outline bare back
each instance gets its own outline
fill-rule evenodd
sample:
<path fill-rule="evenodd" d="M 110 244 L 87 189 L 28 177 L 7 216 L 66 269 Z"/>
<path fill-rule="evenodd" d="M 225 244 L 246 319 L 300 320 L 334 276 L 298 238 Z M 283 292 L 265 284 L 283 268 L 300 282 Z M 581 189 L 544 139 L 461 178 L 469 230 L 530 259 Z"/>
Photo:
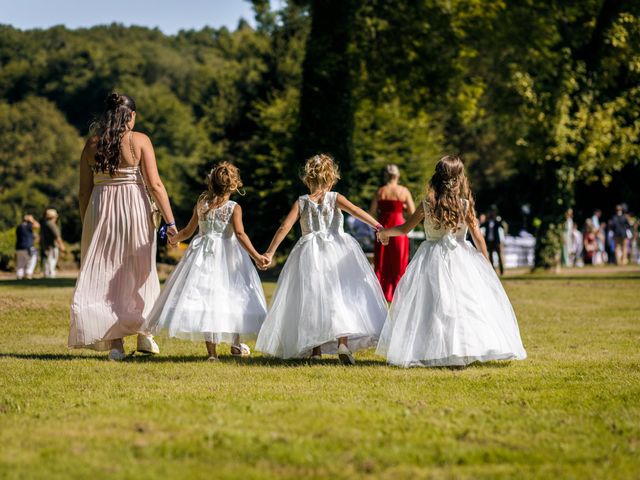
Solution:
<path fill-rule="evenodd" d="M 141 141 L 136 141 L 140 134 L 136 132 L 126 131 L 120 141 L 120 162 L 118 167 L 125 168 L 139 166 L 142 155 Z M 95 164 L 95 155 L 97 152 L 97 144 L 98 140 L 97 136 L 92 136 L 87 142 L 83 156 L 86 162 L 93 168 Z"/>
<path fill-rule="evenodd" d="M 379 188 L 377 194 L 378 200 L 391 200 L 400 201 L 406 204 L 409 200 L 410 194 L 407 188 L 401 185 L 397 184 L 388 184 Z"/>

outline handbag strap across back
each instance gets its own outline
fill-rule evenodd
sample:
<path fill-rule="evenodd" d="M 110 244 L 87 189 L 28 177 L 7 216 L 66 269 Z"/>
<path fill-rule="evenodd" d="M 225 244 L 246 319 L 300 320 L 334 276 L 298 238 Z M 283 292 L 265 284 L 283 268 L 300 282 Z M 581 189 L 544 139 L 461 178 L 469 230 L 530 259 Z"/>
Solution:
<path fill-rule="evenodd" d="M 159 211 L 159 209 L 153 197 L 150 193 L 146 182 L 146 178 L 144 176 L 143 170 L 141 167 L 140 163 L 138 163 L 146 192 L 149 199 L 151 203 L 152 208 L 152 212 Z M 134 161 L 138 161 L 135 151 L 132 139 L 133 137 L 133 131 L 130 129 L 128 139 L 130 148 L 130 152 Z"/>

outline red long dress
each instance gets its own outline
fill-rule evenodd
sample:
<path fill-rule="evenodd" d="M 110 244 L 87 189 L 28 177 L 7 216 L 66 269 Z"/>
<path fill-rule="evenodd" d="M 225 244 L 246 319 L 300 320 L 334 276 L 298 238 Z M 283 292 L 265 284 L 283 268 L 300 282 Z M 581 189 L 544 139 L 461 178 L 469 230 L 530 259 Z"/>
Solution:
<path fill-rule="evenodd" d="M 384 246 L 379 242 L 375 242 L 374 259 L 375 271 L 383 290 L 385 297 L 389 302 L 392 301 L 395 289 L 400 279 L 405 272 L 409 259 L 409 240 L 407 236 L 397 236 L 389 239 L 388 245 Z M 396 200 L 378 200 L 378 206 L 380 213 L 379 220 L 383 227 L 388 228 L 400 225 L 405 221 L 403 216 L 404 202 Z"/>

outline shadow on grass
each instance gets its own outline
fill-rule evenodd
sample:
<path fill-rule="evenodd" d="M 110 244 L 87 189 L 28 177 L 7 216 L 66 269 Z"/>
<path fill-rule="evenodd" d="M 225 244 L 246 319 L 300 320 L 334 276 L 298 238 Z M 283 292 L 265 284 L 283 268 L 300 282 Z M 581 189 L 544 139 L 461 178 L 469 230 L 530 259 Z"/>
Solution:
<path fill-rule="evenodd" d="M 126 356 L 123 362 L 128 363 L 155 363 L 159 364 L 174 363 L 199 363 L 215 365 L 217 364 L 247 366 L 283 367 L 288 368 L 315 366 L 341 366 L 339 359 L 334 356 L 328 356 L 322 360 L 294 359 L 285 360 L 267 357 L 248 357 L 240 358 L 227 355 L 221 355 L 218 362 L 209 362 L 205 355 L 161 356 L 142 355 L 130 353 Z M 106 353 L 102 355 L 47 354 L 43 353 L 0 353 L 0 358 L 43 361 L 60 361 L 93 360 L 101 362 L 109 361 Z M 452 370 L 508 368 L 514 363 L 510 361 L 490 361 L 483 363 L 477 362 L 464 367 L 429 367 L 425 370 L 436 370 L 443 371 Z M 371 367 L 386 367 L 402 371 L 404 368 L 388 365 L 384 359 L 369 359 L 365 360 L 356 360 L 356 366 L 344 368 Z M 413 368 L 410 370 L 420 370 L 420 368 Z"/>
<path fill-rule="evenodd" d="M 0 280 L 0 286 L 22 287 L 26 288 L 35 287 L 52 287 L 57 288 L 74 287 L 76 283 L 76 278 L 57 278 L 51 279 L 37 278 L 39 279 L 25 280 L 15 280 L 17 279 Z"/>
<path fill-rule="evenodd" d="M 336 357 L 331 357 L 318 361 L 312 361 L 305 359 L 292 359 L 284 360 L 266 357 L 248 357 L 240 358 L 222 354 L 219 358 L 219 364 L 230 364 L 254 366 L 296 367 L 314 365 L 336 365 L 341 364 Z M 108 361 L 107 352 L 102 355 L 75 355 L 71 353 L 67 354 L 25 353 L 0 353 L 0 358 L 9 358 L 26 360 L 49 361 L 62 361 L 85 360 Z M 127 363 L 156 363 L 160 364 L 167 363 L 208 363 L 214 365 L 218 362 L 209 362 L 205 355 L 155 356 L 129 353 L 123 361 Z M 383 366 L 387 364 L 382 360 L 363 360 L 357 361 L 356 366 Z"/>
<path fill-rule="evenodd" d="M 245 357 L 242 358 L 229 355 L 219 355 L 219 362 L 209 362 L 205 355 L 164 356 L 135 355 L 127 358 L 127 360 L 145 363 L 173 363 L 192 362 L 211 363 L 213 366 L 217 363 L 228 365 L 262 366 L 273 367 L 303 367 L 317 365 L 322 365 L 331 366 L 340 365 L 340 362 L 336 356 L 328 356 L 322 360 L 314 361 L 307 359 L 288 359 L 286 360 L 268 357 L 257 356 Z M 383 359 L 378 360 L 368 359 L 366 360 L 356 360 L 356 366 L 382 366 L 386 365 Z"/>
<path fill-rule="evenodd" d="M 105 357 L 95 356 L 83 356 L 68 354 L 42 354 L 20 353 L 0 353 L 0 358 L 10 358 L 28 360 L 62 361 L 77 360 L 87 359 L 106 360 L 106 355 Z"/>

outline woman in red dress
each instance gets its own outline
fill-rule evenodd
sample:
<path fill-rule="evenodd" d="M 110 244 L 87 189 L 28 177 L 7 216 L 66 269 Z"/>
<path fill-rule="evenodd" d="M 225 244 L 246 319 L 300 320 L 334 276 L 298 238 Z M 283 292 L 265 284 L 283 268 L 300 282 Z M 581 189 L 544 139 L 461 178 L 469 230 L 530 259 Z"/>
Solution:
<path fill-rule="evenodd" d="M 414 202 L 410 192 L 407 188 L 399 184 L 400 172 L 396 165 L 390 164 L 385 169 L 386 184 L 379 188 L 372 203 L 370 211 L 371 215 L 378 219 L 384 228 L 395 227 L 405 222 L 404 210 L 411 216 L 415 210 Z M 388 245 L 384 246 L 379 242 L 375 242 L 374 259 L 375 271 L 387 300 L 391 303 L 395 289 L 407 266 L 409 259 L 409 240 L 407 236 L 391 237 Z"/>

